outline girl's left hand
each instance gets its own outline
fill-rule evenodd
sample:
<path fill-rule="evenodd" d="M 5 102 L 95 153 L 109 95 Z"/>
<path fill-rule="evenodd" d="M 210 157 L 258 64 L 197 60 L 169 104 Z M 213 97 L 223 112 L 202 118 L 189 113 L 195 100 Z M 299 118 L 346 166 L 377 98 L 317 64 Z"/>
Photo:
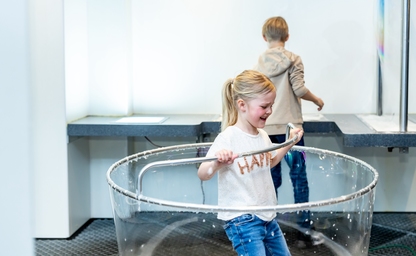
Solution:
<path fill-rule="evenodd" d="M 295 144 L 299 142 L 302 137 L 304 133 L 303 129 L 297 128 L 293 128 L 295 129 L 291 129 L 290 134 L 290 139 L 291 139 L 297 135 L 298 136 L 295 142 L 293 143 Z"/>

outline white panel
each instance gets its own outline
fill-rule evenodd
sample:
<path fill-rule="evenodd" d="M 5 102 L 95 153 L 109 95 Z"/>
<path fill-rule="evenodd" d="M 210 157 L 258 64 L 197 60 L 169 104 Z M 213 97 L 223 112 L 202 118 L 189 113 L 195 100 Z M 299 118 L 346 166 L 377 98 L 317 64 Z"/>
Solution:
<path fill-rule="evenodd" d="M 85 0 L 72 0 L 70 1 L 64 1 L 65 51 L 65 78 L 66 100 L 66 106 L 67 122 L 73 121 L 88 115 L 89 98 L 88 69 L 88 55 L 87 10 L 87 5 Z"/>
<path fill-rule="evenodd" d="M 315 1 L 299 0 L 290 2 L 289 10 L 282 15 L 287 18 L 290 36 L 286 48 L 293 51 L 301 56 L 305 66 L 305 84 L 315 94 L 322 98 L 326 104 L 322 113 L 366 113 L 375 112 L 377 71 L 376 56 L 376 30 L 374 20 L 374 16 L 377 10 L 374 1 L 337 1 L 325 0 Z M 303 113 L 317 113 L 316 106 L 310 102 L 303 101 Z"/>
<path fill-rule="evenodd" d="M 383 113 L 399 115 L 400 111 L 401 72 L 402 60 L 402 50 L 403 36 L 402 32 L 403 20 L 403 1 L 385 1 L 386 14 L 385 19 L 385 57 L 383 70 L 384 74 L 384 99 L 383 106 L 385 110 Z M 415 53 L 416 45 L 415 37 L 416 29 L 415 4 L 411 5 L 410 24 L 409 53 L 409 78 L 408 85 L 409 113 L 416 113 L 416 103 L 413 99 L 416 97 L 415 80 L 416 51 Z"/>
<path fill-rule="evenodd" d="M 316 135 L 310 136 L 305 136 L 305 144 L 310 147 L 320 148 L 334 151 L 346 154 L 350 156 L 355 157 L 366 162 L 375 168 L 379 174 L 378 184 L 376 186 L 376 198 L 374 207 L 374 211 L 382 212 L 384 211 L 407 212 L 412 212 L 416 211 L 416 198 L 414 192 L 416 185 L 416 151 L 412 147 L 407 154 L 399 153 L 397 148 L 390 152 L 385 148 L 378 147 L 366 148 L 350 148 L 342 146 L 342 140 L 333 135 L 329 136 Z M 286 186 L 291 186 L 289 180 L 286 180 Z"/>
<path fill-rule="evenodd" d="M 32 123 L 30 75 L 29 64 L 29 34 L 27 10 L 28 4 L 26 0 L 19 0 L 15 1 L 0 1 L 0 29 L 2 38 L 0 42 L 0 115 L 1 122 L 0 129 L 1 138 L 0 155 L 0 160 L 2 164 L 0 194 L 2 208 L 0 212 L 1 226 L 0 231 L 1 255 L 33 255 L 34 250 L 33 235 L 33 175 L 33 154 L 32 132 L 30 128 Z"/>
<path fill-rule="evenodd" d="M 88 60 L 89 82 L 89 115 L 127 115 L 132 113 L 131 103 L 131 71 L 132 67 L 131 60 L 131 31 L 130 0 L 115 1 L 87 0 L 88 24 Z"/>
<path fill-rule="evenodd" d="M 401 70 L 402 44 L 402 21 L 400 17 L 402 16 L 402 1 L 385 1 L 385 28 L 384 51 L 383 74 L 383 114 L 392 114 L 399 115 L 400 107 Z"/>
<path fill-rule="evenodd" d="M 90 179 L 91 196 L 90 200 L 91 214 L 92 218 L 103 218 L 113 217 L 112 212 L 111 203 L 108 185 L 106 178 L 107 171 L 112 164 L 128 155 L 129 143 L 128 139 L 125 137 L 92 137 L 89 139 L 90 155 Z"/>
<path fill-rule="evenodd" d="M 273 15 L 273 10 L 277 9 L 280 1 L 246 1 L 242 4 L 239 0 L 227 1 L 132 1 L 134 65 L 134 113 L 221 113 L 221 87 L 227 78 L 235 76 L 242 71 L 253 67 L 258 56 L 265 46 L 261 36 L 261 27 L 266 17 Z"/>
<path fill-rule="evenodd" d="M 416 98 L 416 71 L 415 73 L 416 65 L 416 10 L 416 5 L 412 2 L 411 2 L 410 27 L 410 31 L 409 46 L 410 50 L 409 55 L 409 93 L 408 97 L 409 101 L 409 113 L 416 113 L 416 101 L 412 100 Z"/>
<path fill-rule="evenodd" d="M 68 224 L 69 220 L 68 209 L 68 182 L 66 134 L 65 97 L 64 74 L 63 1 L 50 0 L 35 0 L 30 2 L 29 11 L 31 63 L 31 78 L 33 94 L 32 100 L 33 124 L 31 128 L 33 132 L 34 157 L 35 209 L 35 237 L 69 237 Z"/>
<path fill-rule="evenodd" d="M 90 164 L 89 143 L 88 138 L 79 138 L 68 144 L 68 176 L 69 198 L 69 231 L 71 235 L 76 231 L 90 219 L 91 215 L 91 211 L 90 207 L 91 203 L 90 194 Z"/>

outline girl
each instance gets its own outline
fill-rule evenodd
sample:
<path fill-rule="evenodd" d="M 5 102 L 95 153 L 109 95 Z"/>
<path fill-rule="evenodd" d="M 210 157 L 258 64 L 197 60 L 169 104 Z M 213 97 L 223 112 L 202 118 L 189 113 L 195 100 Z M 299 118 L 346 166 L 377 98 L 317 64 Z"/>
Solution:
<path fill-rule="evenodd" d="M 272 107 L 276 94 L 274 85 L 267 77 L 258 71 L 246 70 L 234 79 L 227 80 L 223 87 L 223 110 L 222 131 L 216 138 L 207 154 L 208 157 L 217 156 L 216 161 L 202 163 L 198 170 L 198 175 L 201 180 L 210 180 L 218 171 L 218 204 L 224 206 L 268 206 L 277 204 L 276 195 L 270 172 L 270 168 L 276 165 L 290 149 L 292 145 L 269 152 L 241 158 L 236 153 L 263 149 L 273 146 L 267 134 L 260 128 L 264 127 L 267 119 L 272 112 Z M 224 229 L 238 255 L 250 256 L 255 255 L 290 255 L 285 239 L 275 218 L 276 212 L 220 212 L 217 217 L 225 221 Z M 291 138 L 297 133 L 299 141 L 303 134 L 302 129 L 292 129 Z"/>

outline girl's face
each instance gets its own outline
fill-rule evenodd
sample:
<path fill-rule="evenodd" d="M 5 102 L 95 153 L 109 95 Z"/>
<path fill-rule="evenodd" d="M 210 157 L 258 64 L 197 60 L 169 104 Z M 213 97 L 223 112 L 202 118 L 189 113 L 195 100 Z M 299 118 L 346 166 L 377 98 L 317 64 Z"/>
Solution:
<path fill-rule="evenodd" d="M 264 128 L 266 123 L 267 118 L 269 117 L 272 112 L 272 108 L 276 95 L 277 94 L 273 91 L 266 94 L 263 94 L 258 97 L 245 102 L 243 107 L 241 109 L 243 113 L 243 117 L 244 117 L 248 126 L 251 126 L 252 129 L 260 128 Z M 250 127 L 246 128 L 250 129 Z"/>

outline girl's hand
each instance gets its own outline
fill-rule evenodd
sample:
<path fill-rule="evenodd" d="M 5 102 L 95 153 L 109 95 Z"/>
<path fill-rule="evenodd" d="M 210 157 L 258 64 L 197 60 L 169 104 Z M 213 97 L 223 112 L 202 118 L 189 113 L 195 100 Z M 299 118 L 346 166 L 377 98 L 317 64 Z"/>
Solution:
<path fill-rule="evenodd" d="M 201 163 L 201 164 L 198 170 L 198 177 L 202 180 L 208 180 L 212 178 L 217 171 L 225 166 L 233 163 L 234 161 L 238 156 L 238 154 L 235 154 L 230 150 L 223 149 L 216 152 L 215 156 L 217 157 L 217 160 L 206 162 Z"/>
<path fill-rule="evenodd" d="M 290 130 L 290 134 L 288 139 L 292 139 L 293 138 L 297 135 L 297 139 L 291 144 L 283 148 L 277 149 L 277 153 L 275 157 L 273 158 L 272 159 L 270 166 L 273 167 L 277 165 L 284 157 L 287 153 L 292 147 L 294 145 L 298 143 L 301 139 L 304 133 L 302 129 L 298 128 L 294 128 Z"/>
<path fill-rule="evenodd" d="M 295 129 L 291 129 L 290 134 L 290 139 L 291 139 L 297 135 L 298 137 L 294 143 L 295 144 L 299 142 L 302 137 L 304 133 L 303 129 L 297 128 L 293 128 Z"/>
<path fill-rule="evenodd" d="M 234 161 L 238 156 L 239 155 L 235 154 L 230 150 L 222 149 L 224 150 L 217 151 L 215 155 L 217 158 L 217 162 L 221 165 L 228 165 L 233 163 Z"/>

